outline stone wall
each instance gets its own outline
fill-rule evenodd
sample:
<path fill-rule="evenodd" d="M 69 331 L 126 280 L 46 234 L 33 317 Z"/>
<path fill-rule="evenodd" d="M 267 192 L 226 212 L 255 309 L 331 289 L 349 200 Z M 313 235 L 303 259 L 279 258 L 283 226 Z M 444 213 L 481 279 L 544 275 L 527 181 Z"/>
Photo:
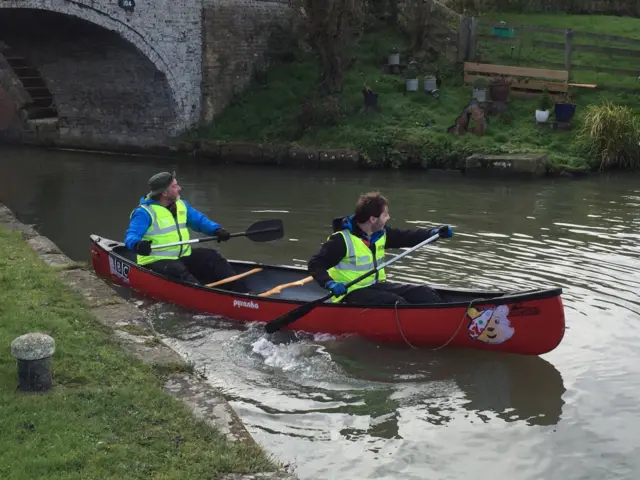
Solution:
<path fill-rule="evenodd" d="M 175 122 L 171 126 L 172 134 L 197 123 L 200 117 L 201 84 L 202 26 L 202 0 L 138 0 L 132 12 L 121 8 L 117 0 L 1 0 L 0 5 L 0 17 L 4 17 L 13 9 L 30 9 L 52 11 L 79 18 L 116 33 L 139 50 L 149 61 L 145 65 L 150 63 L 166 77 L 175 104 L 176 116 Z M 27 25 L 36 25 L 35 20 L 31 20 Z M 0 41 L 4 33 L 0 28 Z M 30 15 L 33 10 L 25 11 Z"/>
<path fill-rule="evenodd" d="M 0 137 L 10 138 L 17 135 L 20 129 L 20 112 L 23 106 L 30 100 L 30 96 L 24 89 L 21 83 L 6 60 L 3 54 L 6 48 L 5 44 L 0 41 Z"/>
<path fill-rule="evenodd" d="M 18 110 L 31 100 L 30 96 L 14 73 L 4 56 L 7 46 L 2 42 L 0 42 L 0 85 L 7 93 L 13 103 L 16 110 Z"/>
<path fill-rule="evenodd" d="M 15 54 L 25 57 L 40 73 L 53 96 L 59 119 L 59 144 L 103 148 L 134 146 L 156 146 L 169 142 L 168 133 L 175 124 L 175 106 L 166 77 L 133 45 L 116 33 L 103 29 L 77 18 L 43 11 L 27 12 L 28 20 L 15 13 L 0 17 L 0 34 Z"/>
<path fill-rule="evenodd" d="M 204 0 L 203 9 L 203 82 L 202 86 L 203 102 L 203 111 L 202 120 L 208 123 L 227 106 L 234 96 L 249 85 L 253 77 L 254 71 L 263 69 L 266 64 L 265 54 L 270 36 L 274 25 L 286 23 L 290 18 L 290 10 L 285 1 L 225 0 Z"/>
<path fill-rule="evenodd" d="M 0 84 L 0 137 L 4 136 L 7 131 L 15 125 L 18 119 L 17 112 L 10 97 L 3 87 Z"/>

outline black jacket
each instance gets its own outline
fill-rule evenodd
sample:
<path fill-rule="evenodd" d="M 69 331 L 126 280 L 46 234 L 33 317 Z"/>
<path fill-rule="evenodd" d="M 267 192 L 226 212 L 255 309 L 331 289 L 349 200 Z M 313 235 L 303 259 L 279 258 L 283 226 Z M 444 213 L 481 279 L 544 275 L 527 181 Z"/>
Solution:
<path fill-rule="evenodd" d="M 334 233 L 321 247 L 318 253 L 311 257 L 308 263 L 308 271 L 320 286 L 325 287 L 326 283 L 332 280 L 327 271 L 336 265 L 345 257 L 347 252 L 345 243 L 341 234 Z M 401 229 L 385 227 L 386 235 L 386 248 L 409 248 L 416 245 L 437 233 L 437 228 Z M 349 229 L 351 233 L 368 242 L 367 235 L 349 218 L 343 218 L 341 228 L 334 223 L 334 228 L 336 232 L 345 228 Z M 369 247 L 375 257 L 375 243 L 372 242 Z M 377 238 L 375 233 L 370 240 Z"/>

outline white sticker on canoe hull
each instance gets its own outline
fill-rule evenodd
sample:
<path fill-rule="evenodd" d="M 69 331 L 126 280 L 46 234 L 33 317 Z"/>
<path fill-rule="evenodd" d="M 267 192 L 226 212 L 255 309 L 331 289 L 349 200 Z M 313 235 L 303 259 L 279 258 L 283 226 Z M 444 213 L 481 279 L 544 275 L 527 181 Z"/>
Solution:
<path fill-rule="evenodd" d="M 129 278 L 130 266 L 126 263 L 120 260 L 113 257 L 114 256 L 109 256 L 110 273 L 115 276 L 121 279 L 126 283 L 129 283 Z"/>
<path fill-rule="evenodd" d="M 244 308 L 259 309 L 259 304 L 256 303 L 252 301 L 234 300 L 233 302 L 233 306 L 237 308 Z"/>

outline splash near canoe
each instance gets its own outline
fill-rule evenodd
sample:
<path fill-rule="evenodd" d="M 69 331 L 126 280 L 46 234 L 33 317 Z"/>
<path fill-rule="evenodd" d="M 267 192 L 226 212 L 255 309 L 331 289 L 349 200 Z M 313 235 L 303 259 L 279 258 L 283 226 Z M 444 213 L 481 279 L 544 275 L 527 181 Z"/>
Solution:
<path fill-rule="evenodd" d="M 454 348 L 467 348 L 528 355 L 540 355 L 555 349 L 564 337 L 565 321 L 561 287 L 522 291 L 490 291 L 435 288 L 444 300 L 443 303 L 423 305 L 369 306 L 335 304 L 329 299 L 283 329 L 337 335 L 358 335 L 373 341 L 427 349 Z M 308 276 L 307 270 L 299 267 L 259 264 L 254 262 L 230 260 L 238 276 L 244 279 L 252 293 L 245 294 L 224 290 L 226 279 L 205 286 L 171 280 L 136 264 L 135 255 L 120 242 L 91 234 L 91 254 L 93 267 L 100 277 L 159 301 L 167 302 L 198 312 L 220 315 L 239 322 L 269 322 L 307 304 L 326 296 L 327 292 Z"/>

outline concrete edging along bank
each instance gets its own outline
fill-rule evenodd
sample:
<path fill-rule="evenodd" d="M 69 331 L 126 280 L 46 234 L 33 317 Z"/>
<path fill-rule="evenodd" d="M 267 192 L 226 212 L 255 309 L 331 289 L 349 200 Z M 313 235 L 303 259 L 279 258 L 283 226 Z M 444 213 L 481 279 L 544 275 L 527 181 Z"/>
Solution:
<path fill-rule="evenodd" d="M 0 145 L 19 146 L 108 154 L 118 154 L 132 156 L 190 159 L 215 164 L 229 164 L 308 169 L 342 170 L 390 170 L 389 166 L 372 166 L 359 151 L 352 149 L 328 148 L 305 146 L 284 143 L 279 144 L 231 141 L 185 140 L 173 146 L 163 146 L 142 148 L 94 145 L 87 145 L 52 142 L 20 142 L 0 141 Z M 506 179 L 538 179 L 550 177 L 582 177 L 588 175 L 590 171 L 566 167 L 555 168 L 551 164 L 546 153 L 532 152 L 494 155 L 477 153 L 455 162 L 445 168 L 426 168 L 416 161 L 410 161 L 399 169 L 436 173 L 443 172 L 474 177 L 492 177 Z"/>
<path fill-rule="evenodd" d="M 213 163 L 222 163 L 279 166 L 315 169 L 320 168 L 343 170 L 360 170 L 386 168 L 370 166 L 359 151 L 353 149 L 325 148 L 299 146 L 292 144 L 278 144 L 231 141 L 184 140 L 179 143 L 178 151 L 194 158 L 205 159 Z M 500 178 L 541 178 L 551 176 L 584 176 L 588 172 L 578 169 L 572 170 L 568 168 L 554 169 L 549 161 L 547 153 L 533 152 L 494 155 L 474 154 L 445 169 L 426 168 L 418 163 L 408 163 L 403 169 L 430 171 L 448 171 L 471 176 L 492 176 Z"/>
<path fill-rule="evenodd" d="M 150 322 L 141 311 L 130 302 L 123 299 L 101 279 L 69 258 L 48 238 L 40 235 L 32 226 L 24 224 L 18 220 L 9 208 L 0 203 L 0 226 L 9 230 L 22 232 L 24 239 L 48 266 L 61 268 L 57 275 L 66 285 L 83 296 L 89 304 L 90 311 L 99 323 L 110 328 L 117 341 L 126 352 L 133 355 L 145 363 L 167 367 L 181 373 L 173 373 L 169 375 L 163 389 L 175 398 L 185 403 L 195 416 L 221 432 L 231 441 L 246 441 L 255 442 L 240 419 L 221 393 L 193 374 L 185 373 L 191 369 L 179 354 L 161 341 L 156 335 Z M 244 474 L 236 473 L 223 475 L 221 480 L 297 480 L 296 476 L 283 471 L 255 474 Z"/>

